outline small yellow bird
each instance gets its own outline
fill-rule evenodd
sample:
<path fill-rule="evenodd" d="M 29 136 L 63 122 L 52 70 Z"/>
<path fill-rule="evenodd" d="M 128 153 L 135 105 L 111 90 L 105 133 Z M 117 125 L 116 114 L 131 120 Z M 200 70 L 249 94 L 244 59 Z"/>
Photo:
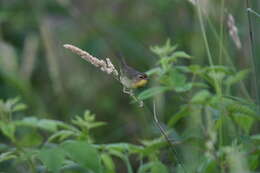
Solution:
<path fill-rule="evenodd" d="M 124 91 L 125 93 L 129 93 L 129 89 L 130 90 L 137 88 L 142 87 L 146 85 L 148 81 L 148 78 L 146 74 L 142 72 L 140 72 L 133 68 L 128 65 L 127 64 L 124 59 L 120 56 L 119 55 L 120 67 L 120 81 L 124 87 Z"/>

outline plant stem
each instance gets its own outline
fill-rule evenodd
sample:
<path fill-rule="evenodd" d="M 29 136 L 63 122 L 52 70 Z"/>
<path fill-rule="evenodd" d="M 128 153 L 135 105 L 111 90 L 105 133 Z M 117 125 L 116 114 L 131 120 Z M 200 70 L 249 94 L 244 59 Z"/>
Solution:
<path fill-rule="evenodd" d="M 226 1 L 222 0 L 221 0 L 220 19 L 220 33 L 219 48 L 219 61 L 220 65 L 222 63 L 223 51 L 222 47 L 223 41 L 223 30 L 224 26 L 223 28 L 224 18 L 224 7 L 225 3 L 224 2 Z"/>
<path fill-rule="evenodd" d="M 209 63 L 212 68 L 214 66 L 213 61 L 213 59 L 210 51 L 208 42 L 206 34 L 205 27 L 203 22 L 202 13 L 200 5 L 200 0 L 197 0 L 197 8 L 199 21 L 203 37 L 203 38 L 205 45 L 208 58 Z M 217 95 L 220 96 L 222 95 L 221 87 L 219 83 L 214 76 L 214 83 Z M 213 72 L 215 73 L 215 69 Z"/>
<path fill-rule="evenodd" d="M 256 77 L 257 73 L 257 65 L 255 61 L 256 56 L 255 55 L 254 44 L 255 46 L 254 41 L 254 33 L 252 25 L 251 14 L 250 16 L 249 10 L 247 10 L 248 24 L 249 33 L 250 41 L 251 52 L 252 66 L 254 75 L 253 80 L 255 86 L 254 90 L 255 88 L 255 94 L 253 95 L 256 95 L 256 101 L 257 109 L 257 113 L 259 113 L 259 99 L 258 86 L 257 75 Z M 246 0 L 246 8 L 249 9 L 250 9 L 250 5 L 249 0 Z"/>

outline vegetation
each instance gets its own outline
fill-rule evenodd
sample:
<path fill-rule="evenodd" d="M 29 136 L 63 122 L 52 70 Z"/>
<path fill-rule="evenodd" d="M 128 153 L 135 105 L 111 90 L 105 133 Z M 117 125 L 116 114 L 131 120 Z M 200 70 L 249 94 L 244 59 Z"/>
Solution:
<path fill-rule="evenodd" d="M 173 172 L 182 173 L 247 173 L 260 171 L 259 95 L 257 78 L 258 72 L 257 65 L 259 60 L 253 59 L 260 54 L 256 47 L 258 41 L 257 31 L 250 42 L 245 42 L 248 38 L 247 28 L 253 32 L 260 24 L 246 22 L 246 7 L 222 0 L 209 2 L 201 0 L 188 2 L 170 0 L 156 1 L 99 1 L 95 2 L 89 1 L 76 2 L 64 1 L 6 1 L 0 2 L 0 97 L 0 140 L 0 172 L 28 172 L 79 173 L 83 172 L 104 173 L 126 172 L 131 173 L 169 173 Z M 65 50 L 62 46 L 67 43 L 72 43 L 98 57 L 109 57 L 115 65 L 113 50 L 121 50 L 126 57 L 127 62 L 137 69 L 146 69 L 150 84 L 144 88 L 135 90 L 135 100 L 123 93 L 118 81 L 77 57 Z M 259 20 L 257 10 L 248 7 L 248 13 L 252 21 Z M 139 108 L 137 102 L 143 101 L 145 107 Z M 231 10 L 238 13 L 236 18 L 231 14 Z M 239 12 L 242 8 L 245 12 L 243 17 Z M 172 20 L 173 11 L 177 19 Z M 201 33 L 191 32 L 199 29 Z M 197 18 L 192 17 L 196 13 Z"/>

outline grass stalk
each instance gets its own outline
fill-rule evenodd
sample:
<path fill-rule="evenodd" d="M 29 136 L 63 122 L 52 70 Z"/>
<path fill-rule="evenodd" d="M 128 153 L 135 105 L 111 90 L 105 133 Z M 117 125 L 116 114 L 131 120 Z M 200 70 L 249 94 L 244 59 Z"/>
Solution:
<path fill-rule="evenodd" d="M 210 50 L 208 41 L 206 33 L 205 26 L 203 21 L 202 12 L 200 5 L 200 0 L 197 0 L 197 9 L 199 21 L 201 29 L 204 42 L 206 50 L 209 63 L 210 67 L 213 67 L 214 65 L 212 56 Z M 221 87 L 219 83 L 218 82 L 214 76 L 214 83 L 217 95 L 220 96 L 222 95 Z M 215 74 L 215 71 L 214 72 Z"/>

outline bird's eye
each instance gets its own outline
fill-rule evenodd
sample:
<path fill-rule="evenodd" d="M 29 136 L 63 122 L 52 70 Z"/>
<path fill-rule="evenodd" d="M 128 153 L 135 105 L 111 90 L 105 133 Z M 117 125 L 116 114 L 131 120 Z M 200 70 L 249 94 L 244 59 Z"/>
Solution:
<path fill-rule="evenodd" d="M 147 77 L 147 75 L 146 74 L 142 74 L 138 76 L 140 79 L 146 79 Z"/>
<path fill-rule="evenodd" d="M 144 79 L 144 76 L 142 75 L 137 76 L 141 79 Z"/>

